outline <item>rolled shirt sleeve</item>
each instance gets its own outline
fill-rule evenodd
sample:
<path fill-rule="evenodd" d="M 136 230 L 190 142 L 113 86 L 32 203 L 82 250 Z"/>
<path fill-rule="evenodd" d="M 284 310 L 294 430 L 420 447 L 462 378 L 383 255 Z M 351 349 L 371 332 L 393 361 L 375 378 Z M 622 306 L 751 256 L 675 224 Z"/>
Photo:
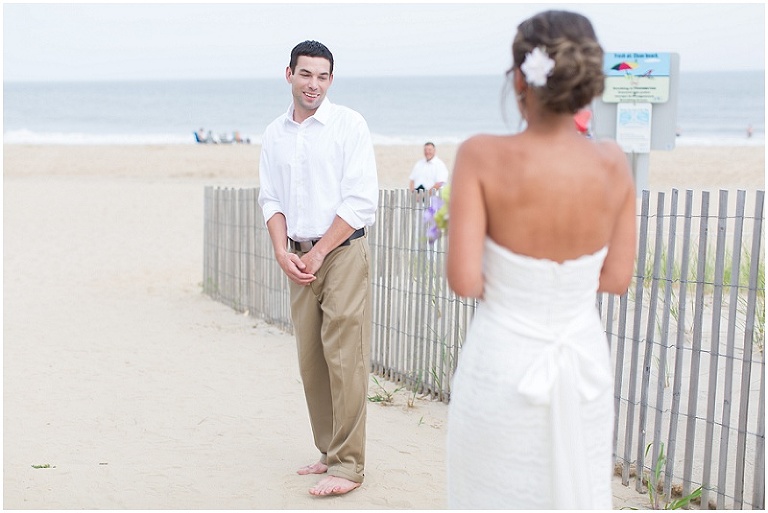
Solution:
<path fill-rule="evenodd" d="M 378 203 L 378 188 L 377 171 L 373 146 L 368 126 L 362 116 L 357 117 L 344 143 L 344 173 L 341 184 L 341 193 L 342 201 L 335 213 L 353 228 L 357 229 L 367 226 L 371 226 L 375 221 L 375 215 Z"/>
<path fill-rule="evenodd" d="M 284 213 L 275 191 L 276 185 L 273 180 L 274 173 L 270 173 L 269 158 L 266 148 L 270 147 L 267 138 L 266 132 L 262 140 L 262 147 L 260 155 L 259 168 L 259 179 L 260 187 L 258 201 L 261 208 L 265 223 L 273 216 L 278 213 Z"/>

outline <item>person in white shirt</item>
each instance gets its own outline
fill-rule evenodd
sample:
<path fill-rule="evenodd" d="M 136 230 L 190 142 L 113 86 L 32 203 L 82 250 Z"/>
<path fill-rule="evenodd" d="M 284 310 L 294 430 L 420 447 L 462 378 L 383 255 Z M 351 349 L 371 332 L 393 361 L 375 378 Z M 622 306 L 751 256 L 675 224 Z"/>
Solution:
<path fill-rule="evenodd" d="M 259 201 L 270 236 L 276 260 L 290 281 L 291 309 L 299 356 L 299 363 L 315 444 L 320 452 L 319 460 L 298 470 L 301 475 L 328 474 L 308 491 L 314 495 L 341 495 L 360 487 L 364 477 L 367 392 L 370 368 L 371 318 L 371 292 L 369 247 L 365 230 L 374 223 L 378 202 L 378 183 L 374 151 L 367 123 L 360 114 L 348 108 L 331 103 L 326 94 L 333 81 L 333 56 L 327 47 L 315 41 L 304 41 L 292 50 L 286 78 L 292 89 L 293 101 L 288 110 L 266 128 L 262 140 Z"/>
<path fill-rule="evenodd" d="M 415 165 L 409 177 L 409 188 L 411 192 L 415 190 L 433 192 L 437 190 L 445 184 L 448 179 L 448 170 L 445 164 L 436 154 L 435 146 L 431 141 L 424 144 L 424 158 L 419 160 Z"/>

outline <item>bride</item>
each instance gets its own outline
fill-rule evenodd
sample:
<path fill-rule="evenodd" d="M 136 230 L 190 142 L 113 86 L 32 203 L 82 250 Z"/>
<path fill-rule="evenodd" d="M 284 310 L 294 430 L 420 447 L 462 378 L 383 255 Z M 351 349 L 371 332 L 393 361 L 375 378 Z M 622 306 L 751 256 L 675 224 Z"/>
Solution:
<path fill-rule="evenodd" d="M 614 142 L 595 142 L 577 133 L 572 116 L 603 92 L 603 53 L 589 20 L 579 14 L 549 10 L 520 23 L 512 46 L 513 66 L 506 74 L 517 96 L 518 107 L 527 124 L 523 133 L 507 136 L 477 135 L 464 142 L 456 154 L 448 232 L 447 279 L 456 294 L 481 299 L 461 353 L 453 385 L 449 414 L 447 449 L 449 507 L 460 509 L 612 509 L 611 476 L 612 472 L 613 398 L 609 348 L 595 304 L 597 292 L 625 293 L 632 277 L 635 253 L 635 192 L 626 156 Z"/>

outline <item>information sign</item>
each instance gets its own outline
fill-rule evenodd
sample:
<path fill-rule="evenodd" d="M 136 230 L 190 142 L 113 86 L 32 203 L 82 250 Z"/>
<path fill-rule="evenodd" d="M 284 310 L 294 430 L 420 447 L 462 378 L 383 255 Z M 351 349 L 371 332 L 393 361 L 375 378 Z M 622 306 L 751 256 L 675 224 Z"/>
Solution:
<path fill-rule="evenodd" d="M 601 100 L 607 103 L 642 102 L 651 103 L 664 103 L 668 101 L 670 88 L 670 53 L 615 52 L 605 53 L 604 58 L 605 89 Z"/>

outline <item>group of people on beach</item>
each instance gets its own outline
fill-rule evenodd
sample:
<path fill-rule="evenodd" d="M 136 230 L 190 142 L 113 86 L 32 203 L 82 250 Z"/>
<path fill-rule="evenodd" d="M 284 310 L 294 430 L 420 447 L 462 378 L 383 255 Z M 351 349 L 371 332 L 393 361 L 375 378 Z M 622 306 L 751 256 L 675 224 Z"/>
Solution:
<path fill-rule="evenodd" d="M 615 142 L 592 140 L 574 130 L 574 116 L 604 90 L 603 52 L 588 18 L 568 11 L 545 11 L 521 22 L 514 37 L 507 81 L 526 126 L 515 135 L 475 135 L 459 146 L 452 175 L 446 271 L 449 285 L 457 295 L 480 300 L 459 357 L 449 408 L 447 447 L 448 504 L 451 508 L 580 509 L 611 509 L 613 402 L 609 349 L 595 305 L 596 292 L 625 293 L 631 279 L 635 254 L 635 191 L 626 157 Z M 277 262 L 288 278 L 301 377 L 318 459 L 298 469 L 298 474 L 323 476 L 308 489 L 315 496 L 343 495 L 360 487 L 366 476 L 366 407 L 370 366 L 371 318 L 371 273 L 367 230 L 375 221 L 379 194 L 374 150 L 366 120 L 359 112 L 331 102 L 326 95 L 334 80 L 334 58 L 328 47 L 316 41 L 304 41 L 293 47 L 285 74 L 293 100 L 289 108 L 264 130 L 259 166 L 260 184 L 259 200 Z M 435 154 L 434 144 L 424 145 L 424 156 L 409 177 L 409 188 L 433 192 L 448 180 L 448 171 Z"/>
<path fill-rule="evenodd" d="M 246 136 L 242 136 L 239 131 L 235 130 L 231 135 L 226 133 L 220 134 L 216 134 L 211 130 L 206 131 L 201 127 L 195 134 L 195 139 L 198 144 L 232 144 L 236 143 L 245 144 L 250 144 L 250 138 Z"/>

